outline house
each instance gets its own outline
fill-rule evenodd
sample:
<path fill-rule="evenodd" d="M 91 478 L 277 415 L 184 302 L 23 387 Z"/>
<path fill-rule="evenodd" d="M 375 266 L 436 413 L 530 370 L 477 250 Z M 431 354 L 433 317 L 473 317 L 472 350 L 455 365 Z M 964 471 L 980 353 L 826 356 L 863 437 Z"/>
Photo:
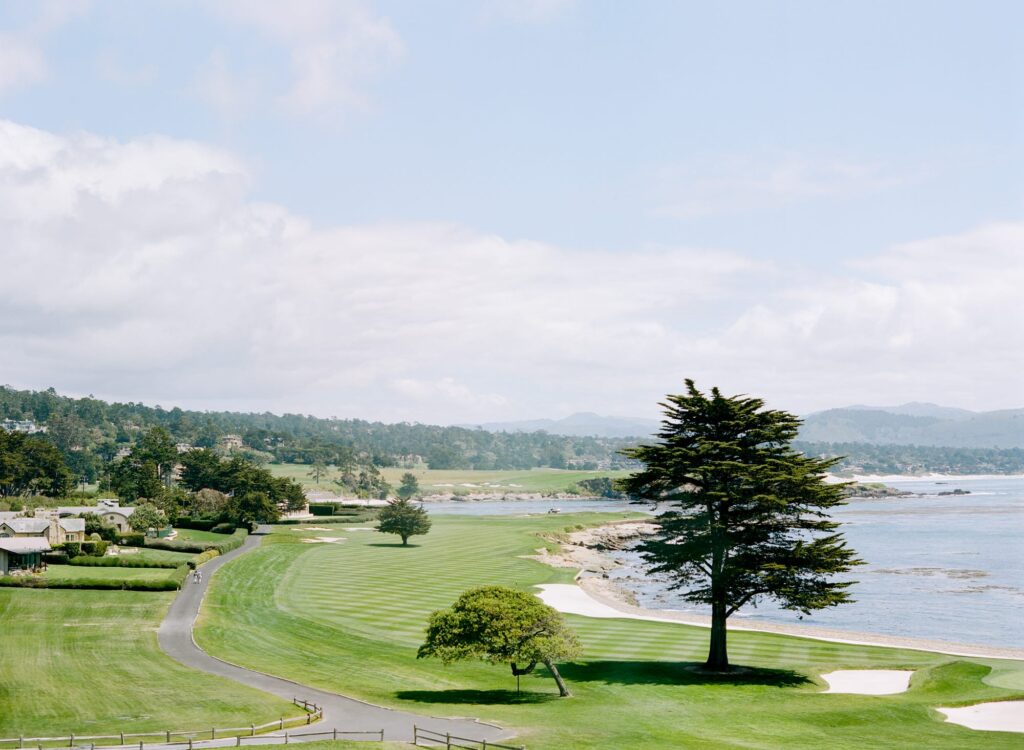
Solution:
<path fill-rule="evenodd" d="M 81 518 L 60 518 L 58 512 L 44 509 L 37 509 L 33 517 L 16 514 L 5 514 L 0 520 L 0 539 L 22 539 L 26 538 L 43 539 L 50 545 L 64 544 L 66 542 L 85 542 L 85 521 Z"/>
<path fill-rule="evenodd" d="M 80 517 L 76 520 L 82 521 L 84 532 L 84 520 L 80 516 L 87 514 L 93 514 L 99 517 L 106 523 L 115 527 L 120 533 L 126 533 L 131 530 L 129 523 L 129 518 L 135 510 L 134 506 L 121 507 L 117 499 L 101 499 L 96 506 L 62 506 L 56 510 L 61 517 L 69 516 Z"/>
<path fill-rule="evenodd" d="M 226 451 L 242 450 L 244 446 L 243 441 L 241 436 L 236 434 L 228 434 L 221 437 L 219 441 L 219 444 L 222 449 Z"/>
<path fill-rule="evenodd" d="M 28 434 L 45 433 L 48 428 L 42 425 L 38 425 L 34 420 L 21 420 L 5 419 L 0 422 L 0 429 L 10 432 L 20 432 Z"/>
<path fill-rule="evenodd" d="M 45 552 L 50 551 L 51 547 L 48 541 L 41 537 L 0 537 L 0 575 L 7 575 L 16 571 L 28 571 L 37 570 L 42 564 L 41 555 Z"/>

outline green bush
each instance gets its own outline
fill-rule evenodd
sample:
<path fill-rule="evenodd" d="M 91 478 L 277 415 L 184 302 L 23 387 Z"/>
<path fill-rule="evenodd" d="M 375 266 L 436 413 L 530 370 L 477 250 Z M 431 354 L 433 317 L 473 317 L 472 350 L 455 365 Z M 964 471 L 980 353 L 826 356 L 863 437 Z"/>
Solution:
<path fill-rule="evenodd" d="M 84 555 L 89 555 L 99 557 L 104 557 L 109 546 L 108 542 L 104 540 L 100 540 L 96 541 L 81 542 L 81 553 Z"/>
<path fill-rule="evenodd" d="M 181 540 L 153 539 L 146 540 L 145 547 L 153 549 L 160 549 L 172 551 L 191 552 L 201 553 L 211 549 L 217 550 L 221 555 L 241 546 L 248 535 L 248 529 L 241 528 L 236 530 L 223 541 L 215 542 L 205 542 Z"/>
<path fill-rule="evenodd" d="M 139 547 L 146 546 L 146 537 L 144 533 L 140 532 L 128 532 L 120 535 L 118 539 L 119 544 L 126 546 L 130 546 Z"/>
<path fill-rule="evenodd" d="M 55 551 L 48 553 L 43 553 L 41 557 L 42 562 L 46 564 L 68 564 L 68 557 L 63 551 Z"/>
<path fill-rule="evenodd" d="M 231 523 L 219 523 L 210 529 L 211 533 L 226 534 L 231 534 L 237 529 L 236 525 Z"/>
<path fill-rule="evenodd" d="M 174 584 L 174 589 L 180 589 L 189 573 L 192 568 L 192 561 L 189 561 L 189 563 L 183 564 L 176 567 L 173 573 L 171 573 L 167 580 Z"/>
<path fill-rule="evenodd" d="M 315 516 L 330 516 L 334 514 L 335 504 L 309 504 L 308 508 L 310 513 Z"/>
<path fill-rule="evenodd" d="M 68 557 L 74 557 L 80 555 L 82 552 L 82 543 L 76 542 L 66 542 L 61 545 L 57 545 L 56 549 L 61 549 L 66 553 Z"/>
<path fill-rule="evenodd" d="M 219 556 L 221 554 L 215 549 L 209 549 L 198 555 L 190 561 L 190 568 L 196 568 L 209 561 Z"/>
<path fill-rule="evenodd" d="M 173 525 L 178 528 L 205 531 L 210 531 L 218 522 L 214 519 L 208 519 L 192 517 L 180 517 L 175 520 Z"/>
<path fill-rule="evenodd" d="M 135 568 L 178 568 L 180 563 L 169 561 L 159 561 L 149 560 L 135 556 L 121 557 L 109 557 L 79 556 L 64 561 L 70 565 L 88 567 L 112 567 Z"/>

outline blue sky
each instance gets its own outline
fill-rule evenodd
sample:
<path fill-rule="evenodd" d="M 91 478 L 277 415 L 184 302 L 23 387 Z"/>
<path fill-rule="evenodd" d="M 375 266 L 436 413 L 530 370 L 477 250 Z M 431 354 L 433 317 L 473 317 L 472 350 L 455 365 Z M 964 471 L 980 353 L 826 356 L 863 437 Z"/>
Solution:
<path fill-rule="evenodd" d="M 38 201 L 54 200 L 72 182 L 75 202 L 30 222 L 12 211 L 5 220 L 7 269 L 73 263 L 66 240 L 96 246 L 76 274 L 130 305 L 116 309 L 70 293 L 59 311 L 24 289 L 26 273 L 12 273 L 0 343 L 17 356 L 0 378 L 16 385 L 205 407 L 262 408 L 422 421 L 478 421 L 591 411 L 651 415 L 658 397 L 691 374 L 801 412 L 850 402 L 936 401 L 972 408 L 1017 407 L 1021 309 L 1010 288 L 1021 275 L 1024 168 L 1024 7 L 1017 3 L 591 2 L 545 1 L 416 2 L 14 2 L 0 7 L 0 119 L 8 122 L 6 182 L 16 198 L 44 171 Z M 178 329 L 176 353 L 118 367 L 119 351 L 162 328 Z M 207 338 L 190 334 L 216 313 L 213 300 L 227 288 L 232 309 L 251 312 Z M 70 374 L 55 353 L 85 340 L 112 353 Z M 188 197 L 177 215 L 126 233 L 123 226 L 166 204 L 174 181 Z M 205 299 L 187 326 L 179 320 L 189 302 L 144 305 L 172 289 Z M 209 250 L 234 245 L 237 231 L 251 245 L 249 255 Z M 264 233 L 268 211 L 294 230 Z M 167 261 L 166 223 L 176 221 L 173 262 Z M 275 337 L 260 336 L 257 319 L 270 313 Z M 254 383 L 230 376 L 260 370 Z M 10 155 L 37 153 L 29 166 Z"/>

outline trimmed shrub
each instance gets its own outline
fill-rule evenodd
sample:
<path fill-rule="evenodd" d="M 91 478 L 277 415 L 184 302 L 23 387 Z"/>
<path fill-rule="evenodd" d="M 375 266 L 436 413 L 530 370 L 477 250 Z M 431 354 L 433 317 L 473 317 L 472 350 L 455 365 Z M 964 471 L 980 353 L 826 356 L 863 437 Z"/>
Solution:
<path fill-rule="evenodd" d="M 158 561 L 148 560 L 134 556 L 124 557 L 119 556 L 115 557 L 79 556 L 63 561 L 70 565 L 86 567 L 112 567 L 135 568 L 178 568 L 180 563 L 171 561 Z"/>
<path fill-rule="evenodd" d="M 219 523 L 210 529 L 211 533 L 226 534 L 231 534 L 237 529 L 236 525 L 231 523 Z"/>
<path fill-rule="evenodd" d="M 146 548 L 201 553 L 211 549 L 217 550 L 221 555 L 241 546 L 248 535 L 248 529 L 241 528 L 235 530 L 232 534 L 222 541 L 216 542 L 205 542 L 181 540 L 151 539 L 146 540 Z"/>
<path fill-rule="evenodd" d="M 104 557 L 109 546 L 108 542 L 104 540 L 99 540 L 97 541 L 90 541 L 81 543 L 81 553 L 84 555 L 89 555 L 99 557 Z"/>
<path fill-rule="evenodd" d="M 48 564 L 68 564 L 68 558 L 66 554 L 61 551 L 55 551 L 48 553 L 43 553 L 41 557 L 42 562 Z"/>
<path fill-rule="evenodd" d="M 180 517 L 175 520 L 173 524 L 176 528 L 206 531 L 210 531 L 218 522 L 214 519 L 208 519 L 192 517 Z"/>
<path fill-rule="evenodd" d="M 82 543 L 76 542 L 66 542 L 63 544 L 56 547 L 61 549 L 66 553 L 69 558 L 82 554 Z"/>
<path fill-rule="evenodd" d="M 329 516 L 334 515 L 335 505 L 333 504 L 314 504 L 310 503 L 308 507 L 311 514 L 315 516 Z"/>
<path fill-rule="evenodd" d="M 187 574 L 187 566 L 179 566 L 186 570 L 177 581 L 177 570 L 166 579 L 150 580 L 125 580 L 101 579 L 67 579 L 21 576 L 0 576 L 0 587 L 68 589 L 121 590 L 146 591 L 170 591 L 177 590 Z"/>
<path fill-rule="evenodd" d="M 146 537 L 144 533 L 140 532 L 129 532 L 119 536 L 118 542 L 123 546 L 130 546 L 139 547 L 146 546 Z"/>
<path fill-rule="evenodd" d="M 190 561 L 190 568 L 196 568 L 209 561 L 221 555 L 216 549 L 210 549 L 198 555 Z"/>

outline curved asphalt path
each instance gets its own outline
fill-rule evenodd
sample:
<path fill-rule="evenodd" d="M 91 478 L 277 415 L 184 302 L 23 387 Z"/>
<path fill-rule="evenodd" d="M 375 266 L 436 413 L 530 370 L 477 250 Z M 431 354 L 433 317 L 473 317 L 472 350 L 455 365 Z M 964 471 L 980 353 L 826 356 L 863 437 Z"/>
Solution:
<path fill-rule="evenodd" d="M 164 652 L 177 661 L 189 667 L 232 680 L 291 701 L 294 697 L 323 707 L 323 718 L 308 727 L 297 727 L 291 730 L 296 733 L 311 731 L 330 732 L 336 729 L 340 732 L 365 731 L 379 734 L 375 736 L 346 736 L 345 739 L 377 739 L 382 728 L 386 740 L 412 741 L 414 726 L 477 740 L 497 741 L 511 736 L 510 732 L 499 727 L 469 719 L 449 719 L 435 718 L 381 707 L 238 666 L 213 657 L 198 647 L 193 638 L 192 628 L 213 574 L 223 565 L 235 558 L 259 546 L 268 529 L 261 527 L 239 548 L 202 565 L 203 580 L 199 583 L 186 582 L 170 607 L 158 631 L 158 641 Z M 227 741 L 208 741 L 202 744 L 208 746 L 235 744 L 232 739 Z M 290 741 L 302 741 L 293 736 Z"/>

